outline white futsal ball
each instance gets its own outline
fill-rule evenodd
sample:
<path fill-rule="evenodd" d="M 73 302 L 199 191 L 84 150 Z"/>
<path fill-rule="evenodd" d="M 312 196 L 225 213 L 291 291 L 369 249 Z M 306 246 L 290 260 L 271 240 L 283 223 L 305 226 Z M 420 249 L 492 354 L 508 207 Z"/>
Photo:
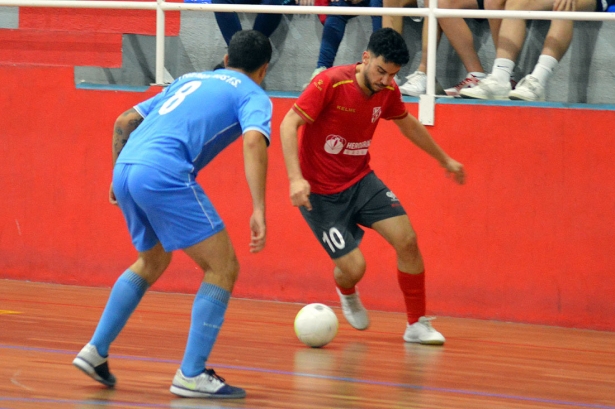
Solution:
<path fill-rule="evenodd" d="M 334 311 L 329 307 L 320 303 L 313 303 L 305 306 L 300 310 L 296 316 L 294 324 L 295 332 L 299 340 L 308 346 L 316 348 L 324 346 L 333 340 L 337 333 L 339 323 Z"/>

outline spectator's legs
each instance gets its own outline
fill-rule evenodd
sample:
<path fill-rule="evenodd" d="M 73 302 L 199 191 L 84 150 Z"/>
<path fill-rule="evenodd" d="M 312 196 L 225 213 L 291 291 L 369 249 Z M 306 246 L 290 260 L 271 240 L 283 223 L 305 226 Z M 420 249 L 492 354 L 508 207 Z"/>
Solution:
<path fill-rule="evenodd" d="M 501 24 L 499 35 L 497 41 L 496 57 L 492 72 L 492 78 L 501 84 L 509 84 L 517 58 L 525 40 L 526 34 L 526 21 L 521 19 L 504 19 Z M 554 0 L 515 0 L 513 1 L 506 1 L 505 10 L 552 10 Z"/>
<path fill-rule="evenodd" d="M 336 55 L 343 38 L 348 20 L 355 16 L 339 15 L 328 15 L 324 24 L 320 50 L 316 68 L 324 67 L 329 68 L 333 66 Z M 346 3 L 342 0 L 333 0 L 330 4 L 330 6 L 346 6 Z"/>
<path fill-rule="evenodd" d="M 228 47 L 230 40 L 234 34 L 242 29 L 238 15 L 234 12 L 214 12 L 215 18 L 218 25 L 225 41 Z M 212 0 L 212 4 L 235 4 L 250 3 L 246 2 L 234 0 Z"/>
<path fill-rule="evenodd" d="M 270 37 L 272 33 L 276 30 L 280 23 L 282 18 L 282 14 L 259 13 L 255 20 L 253 29 L 262 33 L 266 36 Z M 260 4 L 265 5 L 281 5 L 283 0 L 265 0 Z"/>
<path fill-rule="evenodd" d="M 372 16 L 372 23 L 373 31 L 377 31 L 383 27 L 382 22 L 382 16 Z M 369 0 L 369 7 L 378 7 L 382 8 L 383 6 L 383 0 Z"/>
<path fill-rule="evenodd" d="M 403 17 L 395 16 L 383 16 L 382 21 L 382 27 L 392 28 L 399 33 L 402 33 L 403 29 Z M 383 0 L 383 7 L 417 7 L 417 0 Z"/>
<path fill-rule="evenodd" d="M 538 62 L 531 75 L 538 80 L 543 87 L 546 86 L 548 80 L 556 67 L 567 51 L 571 43 L 573 34 L 574 21 L 570 20 L 552 20 Z M 576 4 L 576 10 L 562 8 L 557 11 L 595 11 L 595 0 L 579 0 Z"/>
<path fill-rule="evenodd" d="M 492 36 L 494 43 L 495 48 L 497 51 L 498 44 L 498 40 L 501 27 L 502 19 L 488 19 Z M 485 10 L 501 10 L 505 9 L 506 0 L 484 0 L 484 6 Z"/>
<path fill-rule="evenodd" d="M 443 18 L 438 20 L 440 27 L 459 56 L 468 73 L 480 73 L 484 72 L 482 65 L 474 46 L 474 37 L 469 27 L 462 18 Z M 478 9 L 478 4 L 476 0 L 438 0 L 438 7 L 443 8 L 470 9 Z M 426 34 L 425 28 L 423 34 L 424 38 Z"/>

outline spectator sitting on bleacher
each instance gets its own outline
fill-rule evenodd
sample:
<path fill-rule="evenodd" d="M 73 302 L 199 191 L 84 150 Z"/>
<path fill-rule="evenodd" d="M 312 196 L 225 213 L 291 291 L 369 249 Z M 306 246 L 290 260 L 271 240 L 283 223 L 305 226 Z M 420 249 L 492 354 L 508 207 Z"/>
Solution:
<path fill-rule="evenodd" d="M 242 27 L 238 16 L 236 12 L 214 12 L 215 18 L 227 46 L 235 33 L 242 30 Z M 269 38 L 279 25 L 283 14 L 258 13 L 253 24 L 253 29 L 260 32 Z M 283 0 L 212 0 L 212 4 L 236 4 L 267 5 L 281 5 L 286 2 Z M 219 63 L 214 69 L 224 68 L 224 63 Z"/>
<path fill-rule="evenodd" d="M 485 73 L 475 48 L 473 35 L 469 27 L 463 18 L 440 18 L 438 22 L 438 42 L 443 31 L 454 49 L 455 49 L 467 71 L 466 77 L 453 87 L 443 90 L 446 95 L 458 97 L 461 89 L 475 87 L 480 80 L 485 78 Z M 426 93 L 427 68 L 428 23 L 425 19 L 422 30 L 422 43 L 421 60 L 416 71 L 407 76 L 404 84 L 399 87 L 403 95 L 418 96 Z M 505 0 L 438 0 L 438 8 L 457 9 L 476 9 L 499 10 L 503 9 Z M 384 0 L 384 7 L 405 7 L 410 6 L 429 7 L 429 0 L 403 0 Z M 404 25 L 401 17 L 393 16 L 384 16 L 383 26 L 393 28 L 400 33 Z M 497 36 L 501 22 L 501 19 L 488 19 L 495 45 L 497 48 Z"/>
<path fill-rule="evenodd" d="M 532 73 L 523 78 L 513 91 L 511 87 L 510 80 L 515 63 L 523 45 L 526 34 L 526 21 L 519 19 L 504 19 L 501 26 L 495 60 L 492 72 L 475 87 L 461 90 L 461 97 L 480 99 L 492 99 L 503 100 L 510 99 L 530 101 L 545 101 L 545 88 L 548 80 L 561 59 L 569 47 L 572 39 L 574 20 L 553 20 L 546 37 L 540 57 Z M 507 0 L 505 10 L 606 11 L 609 6 L 615 4 L 615 0 Z"/>
<path fill-rule="evenodd" d="M 461 89 L 474 87 L 486 76 L 482 65 L 474 46 L 474 38 L 469 26 L 463 18 L 440 18 L 438 22 L 438 42 L 442 32 L 444 33 L 466 69 L 467 73 L 466 77 L 453 87 L 445 89 L 444 93 L 449 96 L 458 97 Z M 408 76 L 406 82 L 399 88 L 404 95 L 418 96 L 426 92 L 427 69 L 428 20 L 425 20 L 422 31 L 422 43 L 421 60 L 416 71 Z M 438 8 L 445 8 L 491 10 L 503 10 L 505 0 L 438 0 Z M 496 47 L 501 19 L 488 19 L 494 43 Z M 425 0 L 425 7 L 429 7 L 429 0 Z"/>
<path fill-rule="evenodd" d="M 310 81 L 321 72 L 332 67 L 340 45 L 343 39 L 347 23 L 355 15 L 327 15 L 324 24 L 319 54 L 316 67 L 311 76 Z M 328 6 L 339 7 L 382 7 L 382 0 L 331 0 Z M 372 26 L 374 32 L 382 27 L 382 16 L 372 16 Z M 304 84 L 304 88 L 309 84 Z"/>

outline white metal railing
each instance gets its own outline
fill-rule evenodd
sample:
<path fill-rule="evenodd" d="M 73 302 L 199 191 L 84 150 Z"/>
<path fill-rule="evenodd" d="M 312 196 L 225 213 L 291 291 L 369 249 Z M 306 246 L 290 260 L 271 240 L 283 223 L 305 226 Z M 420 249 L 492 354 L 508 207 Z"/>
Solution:
<path fill-rule="evenodd" d="M 490 10 L 437 9 L 437 0 L 431 0 L 428 8 L 390 8 L 307 6 L 230 5 L 199 3 L 173 3 L 162 0 L 150 1 L 60 0 L 0 0 L 0 6 L 80 8 L 156 10 L 156 84 L 164 84 L 164 62 L 165 12 L 190 10 L 194 11 L 219 12 L 267 13 L 274 14 L 315 14 L 360 15 L 368 16 L 377 15 L 412 17 L 423 17 L 429 19 L 428 42 L 427 93 L 419 99 L 419 118 L 423 124 L 434 124 L 435 98 L 435 81 L 437 41 L 437 19 L 448 17 L 477 18 L 517 18 L 529 20 L 548 20 L 615 21 L 615 13 L 587 12 L 523 11 Z"/>

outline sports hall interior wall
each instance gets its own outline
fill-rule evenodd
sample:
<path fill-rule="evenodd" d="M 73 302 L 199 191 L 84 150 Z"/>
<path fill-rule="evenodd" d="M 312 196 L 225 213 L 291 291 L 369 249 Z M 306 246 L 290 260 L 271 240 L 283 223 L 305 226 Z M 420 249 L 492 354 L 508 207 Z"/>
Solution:
<path fill-rule="evenodd" d="M 547 91 L 547 100 L 556 102 L 615 103 L 615 50 L 611 44 L 615 34 L 615 22 L 580 22 L 575 22 L 575 31 L 572 44 L 551 79 Z M 268 91 L 299 91 L 308 80 L 316 65 L 323 26 L 315 15 L 287 15 L 283 16 L 281 24 L 271 37 L 274 48 L 274 52 L 269 75 L 264 85 Z M 168 72 L 166 79 L 175 78 L 186 72 L 208 70 L 220 62 L 225 52 L 225 45 L 212 12 L 184 11 L 180 13 L 167 12 L 167 29 L 165 66 Z M 124 25 L 121 62 L 117 67 L 97 66 L 91 63 L 75 64 L 75 82 L 111 84 L 148 85 L 155 82 L 155 26 L 152 19 L 148 30 L 135 30 L 135 26 L 144 26 L 135 19 Z M 66 30 L 83 30 L 89 13 L 92 19 L 109 22 L 115 32 L 121 26 L 122 16 L 130 11 L 110 10 L 81 10 L 81 18 L 64 22 L 55 16 L 49 17 L 61 9 L 38 8 L 47 11 L 39 16 L 28 14 L 28 28 L 43 27 Z M 335 64 L 353 63 L 359 59 L 372 30 L 370 17 L 360 16 L 349 21 Z M 550 23 L 538 20 L 529 23 L 527 40 L 519 57 L 513 78 L 519 80 L 534 68 Z M 444 35 L 437 54 L 437 80 L 445 87 L 453 86 L 465 76 L 465 69 Z M 475 35 L 475 46 L 486 71 L 490 72 L 495 55 L 494 47 L 486 20 L 469 19 L 468 23 Z M 411 61 L 400 73 L 402 77 L 414 71 L 420 62 L 420 44 L 422 24 L 406 18 L 403 32 L 411 53 Z M 0 28 L 16 29 L 23 25 L 24 16 L 20 16 L 18 7 L 0 7 Z M 52 48 L 58 57 L 74 51 L 70 43 L 64 44 L 56 40 Z M 15 51 L 5 41 L 0 43 L 0 56 L 9 63 Z M 239 13 L 244 28 L 252 27 L 254 15 Z M 143 15 L 154 17 L 154 11 L 137 11 Z M 41 48 L 45 44 L 35 44 L 30 40 L 26 46 Z M 48 35 L 44 41 L 54 41 L 53 35 Z M 92 47 L 90 53 L 97 53 L 97 47 Z"/>
<path fill-rule="evenodd" d="M 416 228 L 427 269 L 428 312 L 432 314 L 610 330 L 615 330 L 615 307 L 612 301 L 615 279 L 611 244 L 615 241 L 615 188 L 610 177 L 615 173 L 612 125 L 615 120 L 614 109 L 574 108 L 546 105 L 438 103 L 436 107 L 436 125 L 429 129 L 440 145 L 467 166 L 468 184 L 460 187 L 445 177 L 445 171 L 396 132 L 393 125 L 385 121 L 380 125 L 372 147 L 373 167 L 403 202 Z M 111 172 L 110 143 L 114 119 L 127 108 L 160 90 L 155 86 L 143 92 L 75 88 L 72 68 L 0 64 L 0 74 L 5 81 L 0 99 L 2 137 L 0 247 L 0 278 L 110 287 L 121 272 L 134 261 L 135 255 L 119 209 L 107 203 Z M 265 251 L 255 255 L 248 252 L 251 203 L 243 171 L 241 143 L 235 143 L 198 176 L 201 183 L 226 222 L 242 267 L 234 295 L 238 297 L 287 301 L 336 303 L 331 262 L 288 199 L 288 186 L 277 129 L 293 98 L 275 98 L 268 186 L 268 243 Z M 369 309 L 401 311 L 403 300 L 397 286 L 394 253 L 381 238 L 368 231 L 362 245 L 369 268 L 360 286 L 364 303 Z M 183 253 L 176 253 L 169 270 L 154 287 L 154 291 L 195 292 L 203 276 Z M 408 102 L 408 111 L 417 115 L 417 103 Z"/>
<path fill-rule="evenodd" d="M 549 85 L 548 99 L 556 104 L 474 103 L 440 100 L 436 106 L 436 125 L 429 128 L 436 140 L 467 167 L 468 184 L 460 188 L 445 178 L 443 169 L 401 137 L 390 123 L 381 123 L 372 147 L 374 169 L 402 200 L 416 228 L 427 267 L 428 312 L 432 314 L 615 331 L 615 279 L 612 252 L 615 199 L 612 129 L 615 113 L 614 104 L 614 24 L 579 22 L 573 43 Z M 147 86 L 154 79 L 154 37 L 150 34 L 122 34 L 118 58 L 110 46 L 111 66 L 94 66 L 101 58 L 102 48 L 80 48 L 56 40 L 46 51 L 39 45 L 37 56 L 51 62 L 23 61 L 19 48 L 34 45 L 15 36 L 20 25 L 19 10 L 13 7 L 0 7 L 0 37 L 8 30 L 10 41 L 0 41 L 0 73 L 4 83 L 0 96 L 2 149 L 0 172 L 0 278 L 109 287 L 135 257 L 120 211 L 106 201 L 111 175 L 110 142 L 113 123 L 118 114 L 161 89 Z M 331 262 L 290 202 L 277 129 L 293 98 L 274 97 L 273 139 L 268 184 L 268 246 L 262 254 L 248 254 L 250 204 L 238 142 L 217 159 L 198 177 L 226 222 L 243 268 L 234 295 L 240 297 L 299 302 L 317 301 L 336 304 Z M 275 47 L 274 60 L 266 84 L 267 91 L 296 91 L 306 81 L 315 65 L 321 27 L 315 17 L 286 16 L 272 39 Z M 167 69 L 174 78 L 186 71 L 210 69 L 225 54 L 222 39 L 210 13 L 183 12 L 167 38 Z M 394 254 L 385 242 L 368 231 L 363 246 L 369 270 L 360 287 L 364 303 L 371 309 L 402 311 L 403 300 L 396 284 Z M 153 288 L 160 291 L 195 292 L 202 275 L 183 254 L 177 253 L 168 273 Z M 351 19 L 336 64 L 356 61 L 371 31 L 369 18 Z M 455 83 L 464 73 L 445 39 L 438 52 L 438 80 L 445 86 Z M 544 21 L 530 25 L 530 35 L 521 57 L 521 73 L 533 65 L 546 28 Z M 480 56 L 489 70 L 493 52 L 485 22 L 470 21 L 476 30 Z M 420 25 L 408 19 L 404 31 L 414 58 L 401 74 L 408 74 L 418 63 Z M 75 88 L 80 83 L 143 85 L 143 91 Z M 417 114 L 416 100 L 406 99 L 409 112 Z M 568 102 L 589 102 L 580 107 Z M 252 19 L 241 15 L 245 25 Z"/>

